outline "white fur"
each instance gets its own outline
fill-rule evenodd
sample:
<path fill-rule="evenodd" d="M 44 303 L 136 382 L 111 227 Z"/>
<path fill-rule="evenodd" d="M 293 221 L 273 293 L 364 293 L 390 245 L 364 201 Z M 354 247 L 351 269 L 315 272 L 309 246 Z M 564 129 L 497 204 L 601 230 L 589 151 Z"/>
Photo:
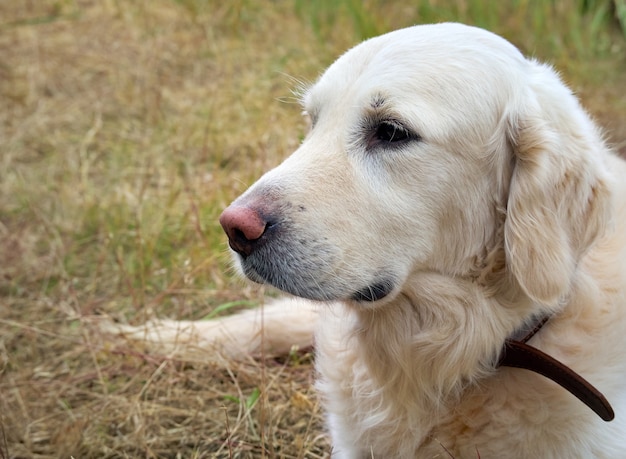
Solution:
<path fill-rule="evenodd" d="M 510 43 L 486 31 L 456 24 L 416 26 L 368 40 L 341 56 L 303 97 L 305 109 L 312 119 L 312 130 L 294 155 L 259 180 L 232 205 L 258 209 L 276 218 L 280 229 L 267 243 L 262 256 L 237 261 L 252 280 L 268 281 L 291 294 L 323 302 L 316 332 L 318 388 L 326 408 L 334 458 L 454 458 L 626 458 L 626 165 L 608 149 L 596 127 L 552 69 L 522 56 Z M 561 387 L 529 371 L 494 367 L 505 338 L 537 312 L 556 312 L 531 343 L 573 368 L 605 394 L 616 412 L 615 420 L 607 424 Z M 271 352 L 287 352 L 292 343 L 309 344 L 316 307 L 300 301 L 296 310 L 280 302 L 265 306 L 265 343 Z M 259 354 L 259 323 L 236 317 L 213 323 L 192 324 L 199 337 L 224 344 L 223 336 L 234 336 L 237 349 Z M 386 144 L 375 136 L 380 122 L 396 122 L 412 131 L 412 138 L 401 144 Z M 391 287 L 387 295 L 378 301 L 356 301 L 355 293 L 382 281 Z M 291 337 L 291 323 L 300 331 L 297 340 Z"/>

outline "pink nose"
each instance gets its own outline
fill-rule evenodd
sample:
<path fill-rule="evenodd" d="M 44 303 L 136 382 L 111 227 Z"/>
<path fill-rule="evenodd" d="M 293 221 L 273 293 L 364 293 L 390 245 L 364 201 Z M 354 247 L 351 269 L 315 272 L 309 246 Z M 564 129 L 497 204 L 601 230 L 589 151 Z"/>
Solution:
<path fill-rule="evenodd" d="M 229 238 L 229 243 L 231 248 L 243 256 L 248 256 L 253 252 L 257 244 L 256 243 L 264 233 L 267 225 L 266 220 L 262 217 L 258 211 L 247 207 L 239 206 L 230 206 L 224 210 L 219 219 L 221 225 Z"/>

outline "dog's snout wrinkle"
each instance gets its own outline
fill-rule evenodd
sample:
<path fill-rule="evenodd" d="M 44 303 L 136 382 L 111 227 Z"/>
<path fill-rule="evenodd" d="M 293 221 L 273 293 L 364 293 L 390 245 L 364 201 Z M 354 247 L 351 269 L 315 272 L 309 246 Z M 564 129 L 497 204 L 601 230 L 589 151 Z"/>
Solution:
<path fill-rule="evenodd" d="M 228 236 L 230 247 L 239 254 L 245 257 L 250 255 L 255 250 L 258 241 L 263 235 L 270 224 L 257 210 L 248 207 L 240 206 L 231 206 L 224 210 L 219 220 L 221 225 Z"/>

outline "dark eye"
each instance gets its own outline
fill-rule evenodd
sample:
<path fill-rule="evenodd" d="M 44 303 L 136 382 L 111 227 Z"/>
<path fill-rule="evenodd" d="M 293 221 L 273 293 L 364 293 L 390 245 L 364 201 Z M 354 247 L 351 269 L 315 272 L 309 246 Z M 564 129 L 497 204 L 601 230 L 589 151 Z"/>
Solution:
<path fill-rule="evenodd" d="M 375 128 L 374 132 L 372 133 L 368 143 L 368 147 L 373 147 L 379 145 L 386 145 L 390 146 L 406 142 L 410 140 L 414 137 L 408 129 L 407 129 L 401 124 L 395 121 L 381 121 Z"/>
<path fill-rule="evenodd" d="M 409 135 L 408 131 L 404 128 L 398 124 L 393 122 L 383 122 L 377 127 L 376 131 L 375 136 L 378 140 L 389 143 L 402 141 L 408 139 Z"/>

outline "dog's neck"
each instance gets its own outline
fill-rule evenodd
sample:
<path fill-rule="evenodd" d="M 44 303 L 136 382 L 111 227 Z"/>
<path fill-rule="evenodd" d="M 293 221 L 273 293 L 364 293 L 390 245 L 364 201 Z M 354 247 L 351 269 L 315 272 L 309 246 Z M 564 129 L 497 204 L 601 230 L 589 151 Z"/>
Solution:
<path fill-rule="evenodd" d="M 490 375 L 494 369 L 507 366 L 530 370 L 550 379 L 569 391 L 605 420 L 614 419 L 613 410 L 603 395 L 579 375 L 560 362 L 526 343 L 538 332 L 549 333 L 549 329 L 541 329 L 552 317 L 552 312 L 534 316 L 518 329 L 512 328 L 536 307 L 530 302 L 521 300 L 518 296 L 506 300 L 507 307 L 502 307 L 502 297 L 484 295 L 484 287 L 473 279 L 454 278 L 453 283 L 448 276 L 429 272 L 420 274 L 420 280 L 391 303 L 375 309 L 351 308 L 357 315 L 353 337 L 360 341 L 358 349 L 377 383 L 393 393 L 405 386 L 412 386 L 412 394 L 422 394 L 420 405 L 431 409 L 447 399 L 461 397 L 467 387 Z M 499 334 L 506 322 L 514 331 L 508 335 Z M 481 322 L 479 335 L 476 325 Z M 508 287 L 506 293 L 516 290 Z M 454 339 L 444 338 L 453 335 Z"/>
<path fill-rule="evenodd" d="M 507 339 L 503 347 L 497 367 L 505 366 L 526 369 L 542 375 L 557 383 L 579 399 L 605 421 L 611 421 L 614 417 L 613 409 L 602 393 L 577 373 L 557 360 L 526 343 L 549 321 L 551 314 L 536 317 L 523 327 L 519 329 Z"/>
<path fill-rule="evenodd" d="M 602 393 L 577 373 L 554 358 L 527 344 L 530 339 L 543 328 L 552 316 L 552 312 L 540 315 L 536 315 L 506 339 L 501 352 L 497 367 L 505 366 L 526 369 L 537 373 L 554 381 L 579 399 L 605 421 L 611 421 L 614 417 L 613 409 Z M 501 245 L 496 244 L 495 248 L 489 251 L 484 258 L 477 257 L 481 262 L 475 271 L 479 273 L 473 276 L 476 280 L 484 285 L 499 285 L 498 282 L 489 282 L 489 275 L 501 280 L 504 267 L 504 251 Z M 508 284 L 504 291 L 512 290 Z"/>

